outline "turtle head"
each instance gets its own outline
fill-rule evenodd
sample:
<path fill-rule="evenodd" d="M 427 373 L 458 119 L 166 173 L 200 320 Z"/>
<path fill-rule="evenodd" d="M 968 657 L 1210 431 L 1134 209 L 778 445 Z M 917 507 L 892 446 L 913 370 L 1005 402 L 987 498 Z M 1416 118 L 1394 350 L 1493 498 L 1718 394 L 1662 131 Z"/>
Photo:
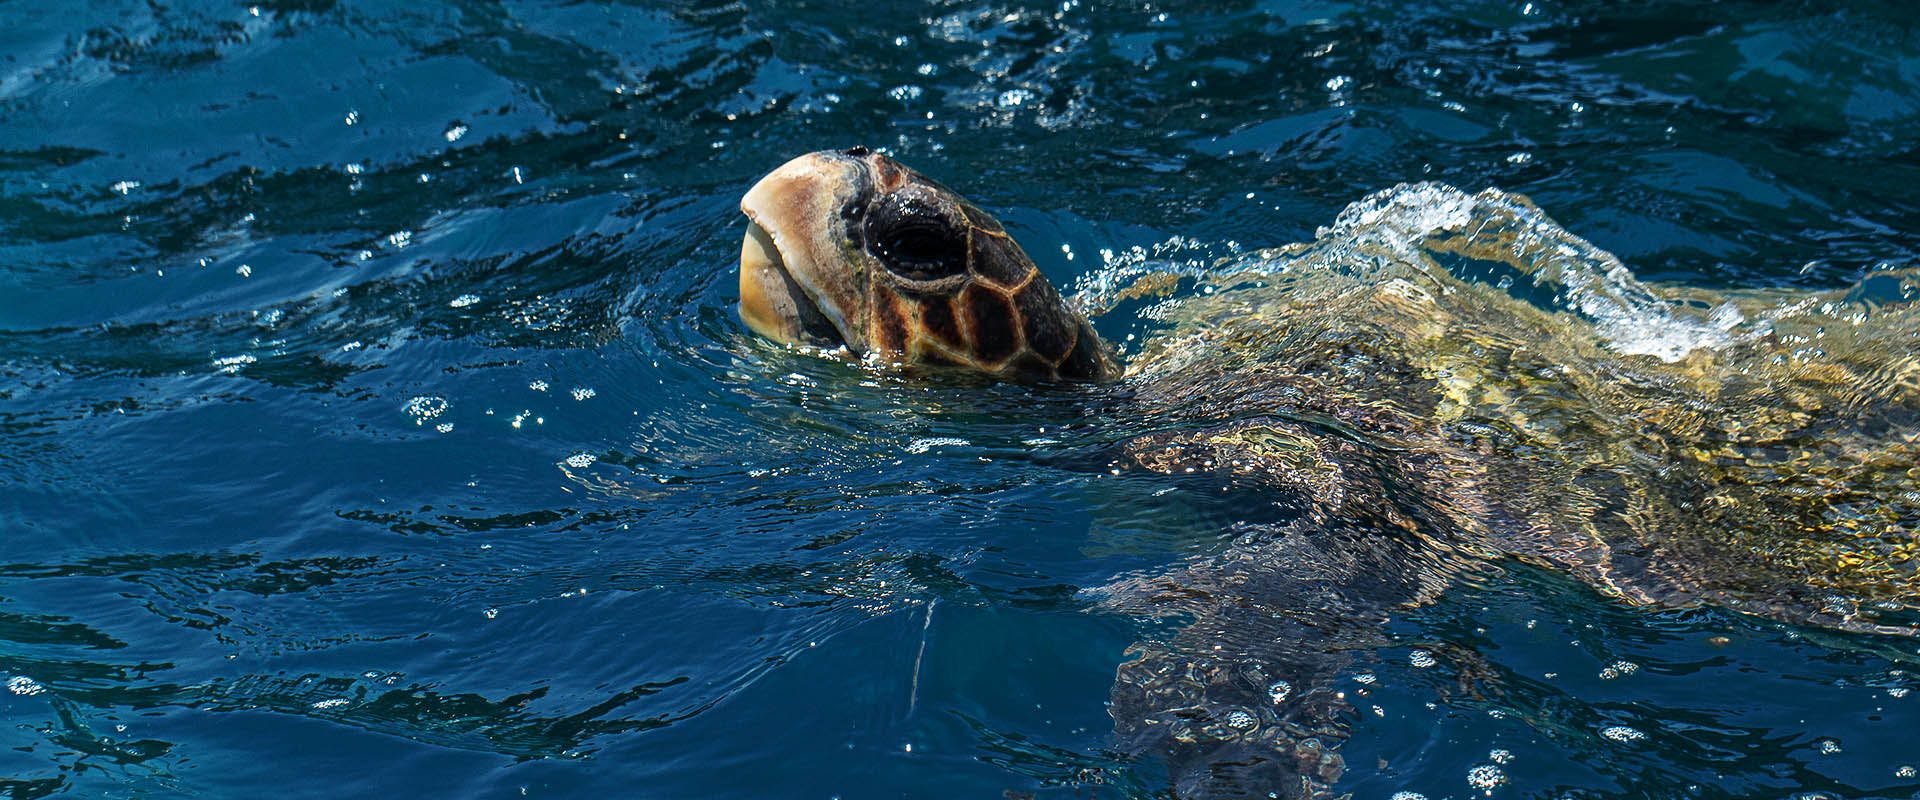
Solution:
<path fill-rule="evenodd" d="M 884 155 L 859 147 L 817 152 L 793 159 L 754 184 L 740 204 L 750 223 L 742 246 L 740 317 L 756 334 L 787 343 L 845 347 L 856 355 L 874 354 L 908 363 L 953 366 L 1013 380 L 1101 380 L 1119 373 L 1115 361 L 1084 318 L 1071 309 L 996 219 L 949 190 Z"/>

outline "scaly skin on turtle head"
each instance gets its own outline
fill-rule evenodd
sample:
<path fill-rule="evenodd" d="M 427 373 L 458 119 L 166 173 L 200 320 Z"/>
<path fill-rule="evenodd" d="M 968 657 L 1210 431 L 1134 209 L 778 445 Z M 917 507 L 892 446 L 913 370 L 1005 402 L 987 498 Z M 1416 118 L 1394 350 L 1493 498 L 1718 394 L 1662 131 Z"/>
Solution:
<path fill-rule="evenodd" d="M 841 151 L 821 151 L 797 157 L 760 180 L 742 199 L 741 208 L 750 221 L 740 260 L 741 317 L 756 334 L 787 343 L 845 347 L 854 355 L 873 355 L 910 364 L 961 367 L 995 377 L 1025 381 L 1107 379 L 1120 370 L 1085 318 L 1071 309 L 996 219 L 952 192 L 882 154 L 856 147 Z"/>

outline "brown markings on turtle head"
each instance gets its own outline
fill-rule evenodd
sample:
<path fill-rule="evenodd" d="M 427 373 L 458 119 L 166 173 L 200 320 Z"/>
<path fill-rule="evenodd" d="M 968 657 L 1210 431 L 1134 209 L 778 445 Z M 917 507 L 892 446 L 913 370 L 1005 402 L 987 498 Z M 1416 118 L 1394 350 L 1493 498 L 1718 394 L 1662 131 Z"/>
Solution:
<path fill-rule="evenodd" d="M 953 298 L 945 296 L 929 296 L 918 299 L 920 328 L 925 337 L 947 349 L 965 352 L 969 347 L 954 310 Z"/>
<path fill-rule="evenodd" d="M 1025 284 L 1038 274 L 1038 269 L 1020 247 L 1003 232 L 996 233 L 975 227 L 972 232 L 972 243 L 969 270 L 978 278 L 1005 289 L 1015 290 Z"/>
<path fill-rule="evenodd" d="M 963 291 L 960 300 L 972 353 L 984 364 L 997 365 L 1021 348 L 1019 322 L 1010 299 L 1000 292 L 977 283 Z"/>
<path fill-rule="evenodd" d="M 910 328 L 912 324 L 908 303 L 897 294 L 876 288 L 870 292 L 870 321 L 869 346 L 871 350 L 881 352 L 905 352 L 910 338 Z"/>
<path fill-rule="evenodd" d="M 823 312 L 850 323 L 846 343 L 851 351 L 886 354 L 921 363 L 957 364 L 997 376 L 1019 379 L 1099 380 L 1118 373 L 1109 354 L 1082 316 L 1071 309 L 997 220 L 951 191 L 886 156 L 861 148 L 801 157 L 774 174 L 790 174 L 796 179 L 779 182 L 765 180 L 742 206 L 771 232 L 774 243 L 820 240 L 804 261 L 789 261 L 785 252 L 755 262 L 763 272 L 797 265 L 808 269 L 807 298 L 820 300 Z M 825 208 L 826 202 L 794 203 L 797 194 L 833 195 L 837 217 L 817 223 L 789 221 L 771 210 L 789 205 L 796 209 Z M 820 289 L 835 282 L 864 284 L 845 301 Z"/>
<path fill-rule="evenodd" d="M 1050 365 L 1057 364 L 1073 349 L 1079 334 L 1078 318 L 1066 310 L 1064 302 L 1050 284 L 1040 281 L 1032 281 L 1014 295 L 1014 304 L 1025 324 L 1026 343 L 1033 352 Z"/>

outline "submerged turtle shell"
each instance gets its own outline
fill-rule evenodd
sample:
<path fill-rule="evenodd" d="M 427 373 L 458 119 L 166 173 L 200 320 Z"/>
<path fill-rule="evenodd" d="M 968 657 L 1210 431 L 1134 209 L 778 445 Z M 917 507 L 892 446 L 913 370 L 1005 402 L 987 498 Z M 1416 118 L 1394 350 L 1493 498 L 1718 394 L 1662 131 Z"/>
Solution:
<path fill-rule="evenodd" d="M 1604 253 L 1562 230 L 1521 197 L 1417 185 L 1360 205 L 1313 244 L 1262 253 L 1246 269 L 1154 310 L 1165 326 L 1131 362 L 1127 382 L 1137 417 L 1163 427 L 1128 439 L 1112 465 L 1219 483 L 1265 519 L 1236 523 L 1232 543 L 1156 576 L 1127 578 L 1097 592 L 1108 610 L 1190 621 L 1175 634 L 1141 641 L 1119 668 L 1110 703 L 1122 746 L 1166 758 L 1176 797 L 1329 797 L 1344 765 L 1340 750 L 1353 711 L 1336 683 L 1354 656 L 1387 645 L 1386 625 L 1399 610 L 1430 601 L 1460 575 L 1513 559 L 1547 566 L 1636 604 L 1709 602 L 1784 620 L 1848 629 L 1911 634 L 1920 598 L 1920 297 L 1920 271 L 1878 273 L 1848 292 L 1662 298 Z M 1464 647 L 1448 658 L 1469 672 L 1476 656 Z"/>
<path fill-rule="evenodd" d="M 1180 447 L 1179 469 L 1227 456 L 1293 493 L 1310 491 L 1297 466 L 1354 437 L 1394 452 L 1422 493 L 1445 498 L 1433 536 L 1461 553 L 1516 557 L 1548 564 L 1633 602 L 1710 601 L 1778 618 L 1846 628 L 1908 632 L 1920 599 L 1920 314 L 1920 272 L 1877 272 L 1862 287 L 1819 295 L 1781 291 L 1663 299 L 1603 252 L 1559 228 L 1523 198 L 1491 191 L 1472 197 L 1444 187 L 1402 187 L 1409 209 L 1456 204 L 1464 217 L 1431 228 L 1383 232 L 1378 212 L 1371 227 L 1327 233 L 1319 243 L 1263 254 L 1260 267 L 1224 280 L 1213 294 L 1182 299 L 1166 314 L 1170 327 L 1133 361 L 1130 378 L 1145 414 L 1174 413 L 1217 435 Z M 1244 424 L 1258 415 L 1280 415 L 1294 431 L 1285 447 Z M 1519 289 L 1454 274 L 1518 273 Z"/>

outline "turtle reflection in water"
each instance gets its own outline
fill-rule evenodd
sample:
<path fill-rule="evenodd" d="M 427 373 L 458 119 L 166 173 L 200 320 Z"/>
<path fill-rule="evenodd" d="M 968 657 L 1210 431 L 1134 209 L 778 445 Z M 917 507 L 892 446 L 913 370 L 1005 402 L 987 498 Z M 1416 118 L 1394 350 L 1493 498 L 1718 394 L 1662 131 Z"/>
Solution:
<path fill-rule="evenodd" d="M 1112 467 L 1209 478 L 1293 511 L 1281 521 L 1238 522 L 1231 544 L 1164 574 L 1105 587 L 1104 602 L 1128 613 L 1192 619 L 1172 640 L 1140 643 L 1116 676 L 1111 708 L 1125 748 L 1167 758 L 1179 797 L 1317 796 L 1340 776 L 1345 707 L 1331 685 L 1350 653 L 1383 644 L 1382 624 L 1393 611 L 1429 601 L 1465 571 L 1505 558 L 1551 566 L 1632 603 L 1713 603 L 1796 623 L 1901 633 L 1920 596 L 1920 276 L 1877 271 L 1847 293 L 1658 296 L 1607 255 L 1560 229 L 1523 198 L 1492 191 L 1471 196 L 1436 184 L 1399 187 L 1354 204 L 1313 243 L 1268 252 L 1206 293 L 1163 302 L 1153 310 L 1167 326 L 1122 372 L 1108 350 L 990 215 L 886 156 L 856 148 L 801 156 L 762 179 L 741 201 L 750 222 L 741 264 L 742 318 L 760 335 L 906 363 L 946 365 L 1019 381 L 1120 381 L 1144 432 L 1119 445 Z M 1507 275 L 1492 283 L 1461 275 Z"/>

